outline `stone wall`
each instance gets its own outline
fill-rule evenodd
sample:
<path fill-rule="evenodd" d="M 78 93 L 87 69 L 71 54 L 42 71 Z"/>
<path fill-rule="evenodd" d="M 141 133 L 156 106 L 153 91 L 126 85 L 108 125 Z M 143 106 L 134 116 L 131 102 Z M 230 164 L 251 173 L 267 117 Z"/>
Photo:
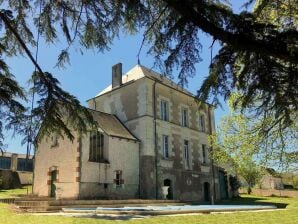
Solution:
<path fill-rule="evenodd" d="M 0 170 L 0 189 L 11 189 L 20 188 L 21 186 L 21 184 L 18 173 L 16 171 L 8 170 Z"/>
<path fill-rule="evenodd" d="M 80 198 L 105 198 L 116 199 L 139 198 L 139 143 L 135 141 L 123 139 L 115 137 L 110 137 L 105 134 L 104 137 L 104 146 L 107 152 L 106 163 L 89 162 L 89 138 L 84 138 L 82 142 L 81 172 L 80 187 Z M 122 179 L 124 180 L 124 184 L 117 187 L 114 181 L 117 169 L 122 171 Z"/>
<path fill-rule="evenodd" d="M 21 171 L 17 171 L 17 172 L 19 176 L 20 181 L 22 185 L 28 185 L 32 184 L 33 180 L 33 172 Z"/>
<path fill-rule="evenodd" d="M 141 165 L 140 186 L 142 198 L 155 198 L 157 193 L 158 199 L 162 197 L 162 189 L 165 179 L 171 179 L 175 185 L 173 195 L 175 199 L 188 200 L 202 200 L 203 196 L 202 191 L 204 182 L 208 182 L 212 190 L 214 181 L 218 189 L 218 176 L 213 182 L 211 164 L 211 160 L 207 157 L 207 162 L 203 165 L 202 150 L 202 144 L 206 144 L 208 153 L 208 133 L 215 130 L 214 117 L 214 108 L 205 104 L 198 104 L 191 95 L 180 89 L 178 90 L 169 86 L 164 85 L 149 78 L 144 77 L 125 84 L 121 88 L 117 88 L 93 99 L 88 101 L 90 108 L 110 113 L 116 114 L 131 132 L 140 140 Z M 188 139 L 190 146 L 190 158 L 191 162 L 190 170 L 186 170 L 183 154 L 183 141 Z M 162 121 L 160 118 L 160 100 L 167 100 L 169 103 L 169 121 Z M 166 159 L 163 158 L 162 151 L 162 135 L 169 135 L 169 145 L 170 157 Z M 181 127 L 182 108 L 188 108 L 188 113 L 189 127 Z M 200 115 L 204 115 L 205 123 L 205 131 L 201 130 L 199 119 Z M 157 148 L 155 148 L 155 123 L 156 125 Z M 156 109 L 156 122 L 154 119 L 154 108 Z M 156 174 L 158 179 L 156 186 Z M 156 105 L 154 106 L 154 96 Z M 169 81 L 166 85 L 170 85 Z"/>
<path fill-rule="evenodd" d="M 290 197 L 297 197 L 298 199 L 298 190 L 283 190 L 265 189 L 259 189 L 253 188 L 251 193 L 252 195 L 261 196 L 273 196 Z M 242 194 L 246 194 L 247 192 L 247 190 L 242 188 L 243 189 L 239 189 L 239 193 Z"/>
<path fill-rule="evenodd" d="M 80 159 L 79 142 L 77 138 L 72 142 L 66 138 L 58 138 L 58 144 L 54 144 L 53 139 L 55 139 L 55 136 L 51 136 L 43 139 L 39 144 L 37 148 L 35 160 L 34 179 L 34 183 L 33 192 L 39 196 L 50 196 L 51 186 L 51 172 L 57 171 L 57 181 L 55 185 L 57 189 L 58 197 L 67 198 L 78 198 L 79 190 L 79 178 L 80 174 L 79 172 L 80 162 L 79 164 Z"/>

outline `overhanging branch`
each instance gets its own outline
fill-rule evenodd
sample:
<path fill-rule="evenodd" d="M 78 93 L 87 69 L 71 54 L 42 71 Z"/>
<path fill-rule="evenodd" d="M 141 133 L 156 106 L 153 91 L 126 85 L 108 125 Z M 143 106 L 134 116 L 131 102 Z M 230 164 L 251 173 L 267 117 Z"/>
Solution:
<path fill-rule="evenodd" d="M 12 32 L 18 41 L 21 46 L 24 50 L 29 58 L 32 62 L 36 68 L 40 73 L 44 73 L 43 72 L 41 68 L 37 62 L 34 58 L 32 54 L 18 33 L 12 26 L 10 20 L 5 14 L 6 13 L 0 12 L 0 17 L 5 24 L 8 29 Z"/>
<path fill-rule="evenodd" d="M 241 33 L 233 33 L 224 29 L 224 28 L 216 25 L 210 21 L 204 16 L 204 12 L 200 12 L 200 9 L 208 7 L 207 3 L 203 1 L 196 1 L 196 2 L 188 0 L 162 0 L 165 2 L 189 21 L 200 28 L 203 31 L 211 35 L 216 39 L 228 44 L 239 50 L 246 50 L 258 53 L 264 55 L 269 55 L 282 60 L 295 63 L 298 63 L 298 57 L 297 52 L 291 53 L 290 52 L 286 43 L 281 41 L 279 45 L 276 44 L 276 38 L 273 38 L 271 42 L 267 41 L 257 40 L 252 37 L 252 36 Z M 235 17 L 241 21 L 242 19 L 238 14 L 232 14 L 231 17 Z M 223 11 L 223 8 L 218 8 L 218 11 Z M 213 9 L 217 6 L 212 5 Z M 275 45 L 271 44 L 275 43 Z"/>

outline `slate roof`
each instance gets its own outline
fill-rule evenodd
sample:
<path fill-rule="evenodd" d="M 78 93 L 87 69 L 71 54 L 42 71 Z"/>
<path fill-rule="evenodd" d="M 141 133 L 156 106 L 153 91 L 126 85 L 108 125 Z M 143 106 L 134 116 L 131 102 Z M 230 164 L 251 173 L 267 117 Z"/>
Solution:
<path fill-rule="evenodd" d="M 194 96 L 194 95 L 174 82 L 170 79 L 164 75 L 162 75 L 156 72 L 151 69 L 139 64 L 135 66 L 130 70 L 126 73 L 122 75 L 122 84 L 123 84 L 140 79 L 144 77 L 147 77 L 152 79 L 156 79 L 163 83 L 172 87 L 180 91 L 182 91 L 186 93 L 187 94 Z M 109 85 L 109 86 L 96 95 L 95 97 L 99 96 L 108 92 L 112 90 L 112 85 Z"/>
<path fill-rule="evenodd" d="M 95 121 L 97 121 L 98 124 L 101 129 L 108 135 L 114 137 L 122 138 L 137 141 L 139 141 L 125 126 L 117 117 L 117 116 L 99 111 L 97 111 L 89 109 Z"/>

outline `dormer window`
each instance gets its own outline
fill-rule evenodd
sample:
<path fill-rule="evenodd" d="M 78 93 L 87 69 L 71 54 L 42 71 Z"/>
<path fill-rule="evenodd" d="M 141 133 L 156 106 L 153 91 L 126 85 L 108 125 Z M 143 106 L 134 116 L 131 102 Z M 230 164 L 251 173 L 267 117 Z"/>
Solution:
<path fill-rule="evenodd" d="M 169 119 L 169 113 L 168 106 L 168 102 L 164 100 L 161 100 L 160 105 L 160 107 L 161 111 L 160 109 L 161 115 L 160 113 L 161 119 L 161 120 L 168 121 Z"/>

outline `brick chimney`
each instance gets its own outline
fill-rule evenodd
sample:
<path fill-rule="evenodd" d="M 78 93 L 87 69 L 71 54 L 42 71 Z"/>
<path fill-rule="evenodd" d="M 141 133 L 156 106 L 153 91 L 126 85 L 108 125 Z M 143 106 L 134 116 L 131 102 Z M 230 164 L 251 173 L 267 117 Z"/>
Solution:
<path fill-rule="evenodd" d="M 119 63 L 112 66 L 112 88 L 118 87 L 122 85 L 122 63 Z"/>

